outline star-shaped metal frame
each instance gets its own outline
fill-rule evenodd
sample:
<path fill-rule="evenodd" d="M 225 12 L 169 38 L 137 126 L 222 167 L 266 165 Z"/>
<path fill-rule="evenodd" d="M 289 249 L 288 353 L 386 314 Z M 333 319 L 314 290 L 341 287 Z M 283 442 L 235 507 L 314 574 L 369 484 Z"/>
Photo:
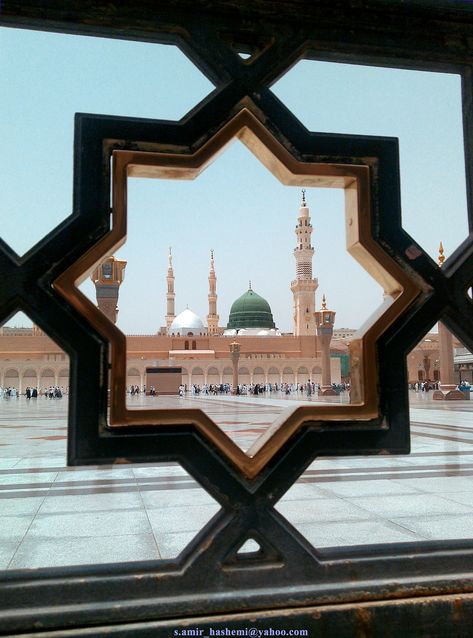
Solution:
<path fill-rule="evenodd" d="M 334 162 L 329 159 L 310 161 L 298 161 L 267 129 L 248 107 L 244 107 L 201 145 L 190 139 L 188 145 L 174 148 L 172 153 L 159 139 L 171 125 L 160 124 L 153 152 L 146 144 L 133 143 L 133 150 L 113 149 L 113 227 L 86 253 L 55 280 L 54 287 L 111 345 L 111 387 L 109 423 L 115 434 L 126 428 L 139 426 L 155 432 L 162 427 L 169 427 L 175 430 L 192 425 L 235 465 L 247 478 L 253 479 L 293 435 L 306 424 L 314 422 L 368 424 L 372 427 L 385 428 L 389 420 L 389 406 L 382 405 L 379 393 L 377 341 L 422 292 L 409 275 L 381 247 L 372 236 L 373 211 L 379 210 L 373 175 L 375 164 L 372 158 L 364 164 Z M 345 202 L 348 250 L 372 275 L 387 293 L 386 301 L 351 346 L 352 402 L 348 405 L 324 405 L 298 406 L 285 411 L 245 454 L 201 409 L 129 410 L 126 406 L 126 336 L 81 293 L 77 286 L 103 258 L 115 251 L 126 240 L 127 196 L 127 180 L 129 176 L 186 179 L 195 179 L 234 138 L 241 140 L 271 172 L 285 184 L 340 188 L 345 189 Z M 379 144 L 392 145 L 392 140 L 382 140 Z M 339 153 L 343 157 L 343 136 Z"/>

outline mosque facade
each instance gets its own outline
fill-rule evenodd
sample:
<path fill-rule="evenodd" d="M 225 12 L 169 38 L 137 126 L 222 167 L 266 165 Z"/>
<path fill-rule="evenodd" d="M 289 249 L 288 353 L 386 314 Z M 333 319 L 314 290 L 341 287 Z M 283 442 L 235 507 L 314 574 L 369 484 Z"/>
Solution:
<path fill-rule="evenodd" d="M 169 251 L 167 274 L 166 311 L 163 325 L 156 334 L 127 335 L 127 385 L 145 386 L 147 367 L 182 367 L 182 383 L 193 385 L 232 383 L 233 369 L 229 346 L 236 341 L 241 346 L 238 370 L 240 384 L 293 383 L 322 382 L 323 345 L 317 331 L 316 294 L 318 283 L 312 272 L 313 247 L 310 211 L 303 193 L 296 226 L 295 277 L 290 285 L 293 296 L 293 334 L 283 334 L 278 328 L 269 303 L 249 285 L 248 289 L 232 303 L 226 325 L 221 325 L 218 310 L 217 279 L 213 250 L 210 255 L 208 309 L 205 322 L 188 307 L 176 314 L 174 283 L 173 256 Z M 0 327 L 0 387 L 16 387 L 22 393 L 27 386 L 45 388 L 52 385 L 66 388 L 69 384 L 68 358 L 59 347 L 36 327 L 15 329 Z M 98 307 L 115 323 L 118 311 L 119 289 L 124 279 L 126 262 L 110 256 L 90 275 L 96 289 Z M 438 376 L 438 346 L 436 334 L 430 334 L 408 357 L 409 378 L 411 382 L 423 378 L 433 379 Z M 340 329 L 330 344 L 329 373 L 331 381 L 337 383 L 347 380 L 348 343 L 354 332 L 350 329 Z M 324 308 L 324 313 L 336 314 Z"/>
<path fill-rule="evenodd" d="M 208 313 L 205 321 L 188 307 L 176 315 L 175 282 L 172 253 L 170 248 L 168 259 L 165 325 L 160 329 L 158 335 L 127 335 L 128 359 L 128 385 L 146 386 L 146 368 L 152 366 L 182 366 L 182 381 L 189 387 L 195 385 L 231 383 L 233 371 L 229 345 L 236 340 L 240 345 L 239 373 L 238 378 L 240 384 L 294 383 L 321 382 L 323 365 L 320 340 L 316 335 L 315 294 L 319 282 L 312 275 L 312 262 L 314 251 L 312 244 L 312 228 L 309 208 L 303 191 L 295 232 L 296 244 L 294 251 L 296 275 L 292 282 L 294 330 L 292 334 L 282 334 L 278 328 L 269 303 L 252 288 L 251 281 L 247 290 L 232 303 L 226 325 L 220 325 L 218 309 L 217 279 L 213 249 L 210 254 L 208 301 Z M 330 360 L 330 379 L 336 383 L 341 382 L 341 355 L 347 352 L 346 344 L 332 347 L 334 356 Z M 97 287 L 97 302 L 100 309 L 103 303 Z"/>

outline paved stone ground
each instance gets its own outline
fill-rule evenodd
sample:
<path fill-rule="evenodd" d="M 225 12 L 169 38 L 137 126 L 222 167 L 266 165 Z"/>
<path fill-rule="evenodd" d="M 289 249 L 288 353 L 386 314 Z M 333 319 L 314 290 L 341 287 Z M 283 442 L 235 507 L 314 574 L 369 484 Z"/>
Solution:
<path fill-rule="evenodd" d="M 8 569 L 166 558 L 176 556 L 218 510 L 218 505 L 178 464 L 167 464 L 66 468 L 65 461 L 67 398 L 27 400 L 23 398 L 1 400 L 0 406 L 0 568 Z M 409 456 L 321 458 L 314 462 L 276 506 L 316 548 L 429 539 L 473 538 L 473 402 L 433 402 L 430 395 L 412 393 L 412 452 Z M 181 404 L 202 406 L 244 449 L 293 401 L 284 397 L 201 397 L 180 400 Z M 138 408 L 153 400 L 137 397 L 132 406 Z"/>

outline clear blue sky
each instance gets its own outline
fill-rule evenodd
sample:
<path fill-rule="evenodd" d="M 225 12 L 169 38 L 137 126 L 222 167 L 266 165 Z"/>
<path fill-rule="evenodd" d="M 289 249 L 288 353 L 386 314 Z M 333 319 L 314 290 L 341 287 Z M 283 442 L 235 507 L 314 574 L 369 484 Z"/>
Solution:
<path fill-rule="evenodd" d="M 178 120 L 215 88 L 176 47 L 9 29 L 0 29 L 1 96 L 0 107 L 1 152 L 0 225 L 2 237 L 21 255 L 71 212 L 73 119 L 75 111 Z M 295 243 L 294 231 L 301 191 L 283 186 L 237 141 L 194 182 L 133 179 L 129 187 L 129 239 L 117 255 L 128 260 L 125 282 L 121 288 L 119 326 L 127 333 L 153 333 L 164 323 L 167 258 L 168 246 L 173 246 L 176 283 L 176 312 L 188 306 L 204 318 L 207 313 L 209 250 L 215 249 L 218 301 L 221 324 L 226 324 L 231 302 L 246 290 L 251 278 L 254 290 L 269 300 L 278 328 L 291 330 L 292 298 L 289 286 L 296 270 L 292 253 Z M 302 60 L 272 88 L 276 95 L 289 106 L 308 129 L 314 131 L 396 136 L 400 139 L 403 221 L 406 228 L 434 258 L 441 239 L 448 255 L 467 234 L 464 166 L 461 125 L 460 78 L 454 75 L 363 67 Z M 337 327 L 358 327 L 381 301 L 382 291 L 344 250 L 343 192 L 310 188 L 307 193 L 314 229 L 314 274 L 319 279 L 317 306 L 324 291 L 330 305 L 337 313 Z M 28 324 L 19 315 L 8 322 Z M 83 288 L 92 297 L 91 283 Z"/>

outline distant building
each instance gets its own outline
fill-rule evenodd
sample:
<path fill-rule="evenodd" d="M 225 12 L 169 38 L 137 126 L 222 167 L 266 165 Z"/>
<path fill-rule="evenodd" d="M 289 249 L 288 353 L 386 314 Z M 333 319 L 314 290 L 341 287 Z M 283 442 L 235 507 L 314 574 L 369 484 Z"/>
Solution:
<path fill-rule="evenodd" d="M 343 340 L 350 341 L 354 336 L 356 332 L 356 329 L 350 328 L 337 328 L 339 329 L 334 329 L 333 334 L 333 340 Z"/>
<path fill-rule="evenodd" d="M 282 334 L 277 327 L 269 302 L 250 287 L 232 304 L 226 326 L 219 325 L 219 315 L 217 311 L 217 281 L 213 250 L 210 257 L 208 313 L 205 321 L 188 308 L 175 315 L 174 276 L 171 249 L 168 258 L 165 325 L 152 335 L 127 335 L 127 385 L 146 385 L 146 367 L 179 365 L 184 373 L 182 379 L 188 386 L 232 382 L 232 363 L 230 355 L 230 343 L 237 340 L 240 345 L 239 383 L 306 383 L 308 379 L 321 384 L 322 372 L 321 339 L 316 335 L 315 298 L 318 282 L 312 275 L 312 227 L 308 205 L 303 194 L 295 231 L 297 243 L 294 253 L 296 264 L 296 278 L 292 281 L 294 333 Z M 0 386 L 15 386 L 22 393 L 27 386 L 48 387 L 52 385 L 67 387 L 69 383 L 68 358 L 52 340 L 35 326 L 31 328 L 0 327 Z M 113 322 L 117 320 L 119 289 L 123 281 L 126 262 L 109 256 L 90 276 L 96 287 L 97 305 Z M 424 379 L 439 380 L 440 371 L 438 333 L 429 333 L 407 357 L 408 378 L 411 383 Z M 330 374 L 332 382 L 349 381 L 349 343 L 357 330 L 350 328 L 334 328 L 330 348 Z M 473 356 L 456 341 L 455 372 L 457 382 L 461 379 L 473 382 Z"/>
<path fill-rule="evenodd" d="M 14 327 L 4 326 L 0 328 L 0 336 L 23 336 L 42 335 L 43 333 L 37 326 L 29 327 Z"/>
<path fill-rule="evenodd" d="M 275 322 L 269 303 L 250 287 L 231 305 L 227 326 L 219 326 L 219 315 L 217 309 L 217 282 L 213 250 L 210 257 L 208 313 L 205 321 L 188 308 L 176 315 L 175 304 L 173 257 L 170 249 L 168 259 L 165 325 L 152 335 L 127 335 L 127 385 L 146 385 L 146 367 L 154 366 L 179 365 L 183 370 L 183 383 L 197 385 L 232 382 L 232 363 L 230 355 L 230 343 L 236 339 L 241 345 L 239 364 L 239 383 L 305 383 L 310 380 L 320 384 L 322 376 L 321 342 L 316 335 L 315 294 L 318 284 L 312 275 L 312 225 L 304 191 L 295 229 L 297 243 L 294 252 L 296 263 L 296 276 L 292 282 L 294 334 L 282 335 Z M 66 357 L 51 339 L 31 329 L 21 329 L 14 333 L 6 330 L 0 337 L 0 385 L 17 387 L 22 393 L 26 386 L 68 385 L 68 369 Z M 123 279 L 126 262 L 109 257 L 90 276 L 96 287 L 98 307 L 115 323 L 117 318 L 119 289 Z M 341 382 L 339 355 L 330 360 L 330 377 L 335 382 Z M 333 348 L 334 354 L 340 355 L 347 352 L 346 346 L 341 344 Z"/>
<path fill-rule="evenodd" d="M 455 352 L 454 363 L 456 372 L 458 376 L 458 380 L 467 381 L 471 384 L 473 384 L 473 354 L 463 347 L 455 348 Z"/>

